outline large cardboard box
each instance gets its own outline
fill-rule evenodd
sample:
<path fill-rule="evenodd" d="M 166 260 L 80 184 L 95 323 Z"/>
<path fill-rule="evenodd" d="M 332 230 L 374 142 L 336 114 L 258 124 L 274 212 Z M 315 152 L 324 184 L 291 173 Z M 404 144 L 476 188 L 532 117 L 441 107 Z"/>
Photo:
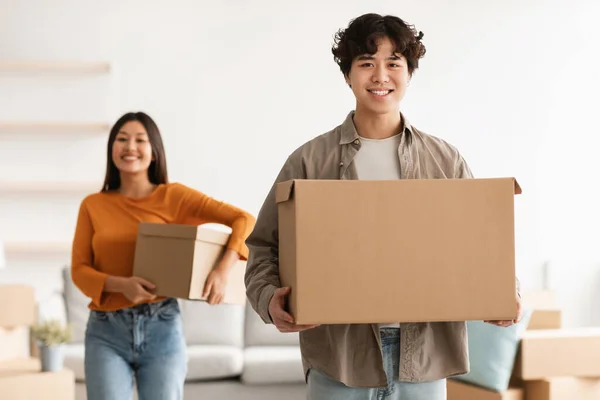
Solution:
<path fill-rule="evenodd" d="M 514 194 L 521 190 L 513 178 L 487 179 L 366 181 L 346 180 L 296 180 L 279 183 L 276 188 L 279 217 L 279 268 L 282 285 L 291 287 L 290 310 L 298 324 L 366 323 L 484 320 L 507 320 L 516 318 L 514 218 Z"/>
<path fill-rule="evenodd" d="M 562 376 L 581 377 L 600 377 L 600 328 L 573 328 L 571 329 L 529 330 L 523 333 L 515 365 L 514 376 L 521 380 L 536 380 Z"/>
<path fill-rule="evenodd" d="M 34 287 L 25 285 L 7 284 L 5 285 L 0 285 L 0 327 L 7 328 L 14 328 L 22 326 L 32 326 L 36 320 L 36 308 Z"/>
<path fill-rule="evenodd" d="M 500 393 L 484 389 L 476 386 L 461 382 L 456 381 L 452 379 L 447 379 L 447 400 L 525 400 L 523 390 L 519 388 L 509 388 L 507 391 Z"/>
<path fill-rule="evenodd" d="M 174 224 L 140 223 L 138 231 L 134 261 L 134 275 L 145 279 L 156 285 L 156 295 L 195 300 L 207 300 L 202 295 L 203 288 L 209 274 L 221 259 L 231 234 L 197 226 Z M 223 302 L 227 304 L 244 305 L 246 300 L 244 278 L 246 261 L 239 261 L 232 269 L 229 277 L 227 289 Z"/>
<path fill-rule="evenodd" d="M 584 378 L 561 377 L 535 381 L 525 382 L 525 391 L 527 400 L 596 400 L 600 399 L 600 379 L 596 378 Z"/>
<path fill-rule="evenodd" d="M 41 372 L 40 362 L 36 359 L 17 359 L 0 363 L 0 399 L 21 400 L 75 400 L 75 377 L 73 372 L 67 369 L 57 372 Z"/>

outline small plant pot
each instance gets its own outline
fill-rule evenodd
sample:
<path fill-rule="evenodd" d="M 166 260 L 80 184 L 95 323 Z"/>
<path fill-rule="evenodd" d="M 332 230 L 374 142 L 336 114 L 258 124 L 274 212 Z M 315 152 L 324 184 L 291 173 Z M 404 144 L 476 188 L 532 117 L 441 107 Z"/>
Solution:
<path fill-rule="evenodd" d="M 61 371 L 63 368 L 64 355 L 63 348 L 63 344 L 59 345 L 51 345 L 53 346 L 40 345 L 40 356 L 42 368 L 42 372 L 54 372 Z"/>

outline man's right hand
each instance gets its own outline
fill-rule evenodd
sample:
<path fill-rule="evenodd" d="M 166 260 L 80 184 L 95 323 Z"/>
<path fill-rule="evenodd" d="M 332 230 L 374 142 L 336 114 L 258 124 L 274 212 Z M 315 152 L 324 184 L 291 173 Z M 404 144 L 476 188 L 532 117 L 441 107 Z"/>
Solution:
<path fill-rule="evenodd" d="M 296 325 L 293 318 L 284 308 L 286 298 L 292 290 L 288 287 L 276 289 L 273 296 L 270 301 L 268 309 L 269 313 L 274 324 L 280 332 L 287 333 L 298 332 L 317 327 L 318 325 Z"/>

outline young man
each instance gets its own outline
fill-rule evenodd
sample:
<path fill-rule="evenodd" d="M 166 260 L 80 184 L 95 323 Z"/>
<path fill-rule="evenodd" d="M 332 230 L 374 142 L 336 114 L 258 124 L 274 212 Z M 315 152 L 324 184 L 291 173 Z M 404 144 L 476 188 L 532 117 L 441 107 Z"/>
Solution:
<path fill-rule="evenodd" d="M 252 306 L 266 323 L 273 323 L 282 332 L 299 332 L 303 363 L 308 383 L 308 398 L 312 400 L 397 399 L 424 400 L 441 400 L 446 398 L 446 377 L 469 372 L 465 322 L 298 326 L 284 308 L 290 289 L 281 287 L 278 272 L 278 217 L 274 184 L 259 214 L 255 229 L 246 242 L 250 251 L 246 276 L 247 295 Z M 456 148 L 438 138 L 426 134 L 411 126 L 399 111 L 399 106 L 425 48 L 421 41 L 423 35 L 397 17 L 366 14 L 352 21 L 346 30 L 338 31 L 332 53 L 356 99 L 356 107 L 341 125 L 303 145 L 290 155 L 274 183 L 294 179 L 444 179 L 472 177 L 469 167 Z M 507 326 L 518 320 L 512 321 L 494 321 L 496 325 Z"/>

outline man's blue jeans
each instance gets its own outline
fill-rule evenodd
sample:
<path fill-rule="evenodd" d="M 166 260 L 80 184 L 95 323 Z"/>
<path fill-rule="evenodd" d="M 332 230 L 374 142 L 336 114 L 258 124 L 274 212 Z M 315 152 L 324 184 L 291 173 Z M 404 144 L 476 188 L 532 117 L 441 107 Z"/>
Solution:
<path fill-rule="evenodd" d="M 183 396 L 183 388 L 187 371 L 187 355 L 179 307 L 176 299 L 168 299 L 162 302 L 151 304 L 144 304 L 129 308 L 112 312 L 90 311 L 85 340 L 85 371 L 87 395 L 88 400 L 128 400 L 132 398 L 134 381 L 136 382 L 139 400 L 181 400 Z"/>

